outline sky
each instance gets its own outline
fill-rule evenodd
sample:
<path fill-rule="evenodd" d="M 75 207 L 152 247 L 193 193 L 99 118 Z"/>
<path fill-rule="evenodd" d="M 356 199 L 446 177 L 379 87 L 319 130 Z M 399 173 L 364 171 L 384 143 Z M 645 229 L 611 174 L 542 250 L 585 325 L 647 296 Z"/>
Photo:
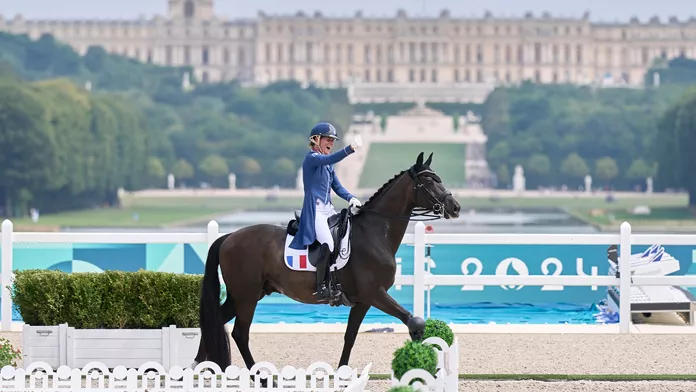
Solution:
<path fill-rule="evenodd" d="M 488 10 L 495 16 L 522 17 L 528 10 L 538 15 L 547 10 L 553 16 L 580 18 L 585 11 L 589 11 L 591 20 L 606 22 L 627 21 L 634 16 L 644 21 L 657 14 L 664 22 L 671 16 L 677 16 L 680 21 L 696 15 L 696 1 L 692 0 L 497 0 L 476 1 L 454 0 L 282 0 L 215 0 L 217 14 L 231 18 L 255 17 L 260 10 L 268 14 L 293 14 L 300 10 L 310 14 L 320 10 L 325 16 L 352 16 L 360 9 L 365 17 L 373 16 L 377 17 L 394 16 L 399 8 L 406 10 L 409 15 L 420 15 L 435 16 L 443 9 L 449 9 L 453 17 L 480 17 Z M 156 14 L 167 15 L 167 0 L 0 0 L 0 14 L 9 19 L 19 13 L 30 19 L 134 19 L 142 15 L 150 17 Z"/>

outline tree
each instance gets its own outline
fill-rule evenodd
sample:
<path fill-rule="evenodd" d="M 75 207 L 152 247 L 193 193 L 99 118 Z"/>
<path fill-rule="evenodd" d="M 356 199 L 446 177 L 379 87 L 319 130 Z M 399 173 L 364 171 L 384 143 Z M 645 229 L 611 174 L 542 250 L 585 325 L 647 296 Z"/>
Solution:
<path fill-rule="evenodd" d="M 509 143 L 505 140 L 501 140 L 495 144 L 492 149 L 488 152 L 487 156 L 489 164 L 494 167 L 497 167 L 504 163 L 508 161 L 510 154 L 510 148 Z"/>
<path fill-rule="evenodd" d="M 613 179 L 619 174 L 619 170 L 615 160 L 610 157 L 602 157 L 595 162 L 595 176 L 600 180 L 605 181 L 609 183 Z"/>
<path fill-rule="evenodd" d="M 244 175 L 249 176 L 253 176 L 257 175 L 261 173 L 261 167 L 257 160 L 247 157 L 243 161 L 241 170 Z"/>
<path fill-rule="evenodd" d="M 499 166 L 497 172 L 496 171 L 497 176 L 498 186 L 500 188 L 504 188 L 510 185 L 511 179 L 509 170 L 507 166 L 503 164 Z"/>
<path fill-rule="evenodd" d="M 525 173 L 527 176 L 527 186 L 531 188 L 536 185 L 540 185 L 544 183 L 544 179 L 548 178 L 551 170 L 551 164 L 550 160 L 546 155 L 537 153 L 531 156 L 527 161 Z"/>
<path fill-rule="evenodd" d="M 641 158 L 633 160 L 631 164 L 626 173 L 626 178 L 632 181 L 641 181 L 646 179 L 646 178 L 654 175 L 652 167 L 648 165 L 646 161 Z"/>
<path fill-rule="evenodd" d="M 274 176 L 274 181 L 280 186 L 294 187 L 296 176 L 296 166 L 294 162 L 288 158 L 282 157 L 274 161 L 271 169 Z"/>
<path fill-rule="evenodd" d="M 36 94 L 32 92 L 25 86 L 17 84 L 0 84 L 0 188 L 4 215 L 8 217 L 14 216 L 16 211 L 13 205 L 13 200 L 19 197 L 20 189 L 34 190 L 44 188 L 55 179 L 58 157 L 55 138 L 47 121 L 46 110 Z"/>
<path fill-rule="evenodd" d="M 582 179 L 586 175 L 590 173 L 590 171 L 584 159 L 576 153 L 570 153 L 563 162 L 560 168 L 560 172 L 570 180 L 578 180 Z"/>
<path fill-rule="evenodd" d="M 160 159 L 156 157 L 148 157 L 148 174 L 150 181 L 150 185 L 153 185 L 157 187 L 164 185 L 164 180 L 167 174 L 162 163 Z"/>
<path fill-rule="evenodd" d="M 678 101 L 667 110 L 660 120 L 658 137 L 662 145 L 658 147 L 659 163 L 658 177 L 662 186 L 682 187 L 689 193 L 689 204 L 690 208 L 696 208 L 696 177 L 693 173 L 693 169 L 696 165 L 696 154 L 692 153 L 696 150 L 696 89 L 691 89 Z"/>
<path fill-rule="evenodd" d="M 222 181 L 230 172 L 227 162 L 223 157 L 212 153 L 200 162 L 198 167 L 200 171 L 210 182 L 220 186 Z"/>
<path fill-rule="evenodd" d="M 179 159 L 173 166 L 171 171 L 174 176 L 176 180 L 180 180 L 181 181 L 191 179 L 194 177 L 194 170 L 190 163 L 183 159 Z"/>

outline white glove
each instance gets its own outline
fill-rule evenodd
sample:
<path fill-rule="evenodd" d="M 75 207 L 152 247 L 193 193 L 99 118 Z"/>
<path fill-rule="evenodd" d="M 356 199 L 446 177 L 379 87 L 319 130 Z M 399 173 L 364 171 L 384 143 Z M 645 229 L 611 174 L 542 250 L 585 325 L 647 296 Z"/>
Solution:
<path fill-rule="evenodd" d="M 354 197 L 350 199 L 349 203 L 349 207 L 351 211 L 352 214 L 356 214 L 358 211 L 357 207 L 362 206 L 361 202 L 356 198 Z"/>
<path fill-rule="evenodd" d="M 361 135 L 355 135 L 353 142 L 351 144 L 352 149 L 355 151 L 359 148 L 362 147 L 362 140 Z"/>

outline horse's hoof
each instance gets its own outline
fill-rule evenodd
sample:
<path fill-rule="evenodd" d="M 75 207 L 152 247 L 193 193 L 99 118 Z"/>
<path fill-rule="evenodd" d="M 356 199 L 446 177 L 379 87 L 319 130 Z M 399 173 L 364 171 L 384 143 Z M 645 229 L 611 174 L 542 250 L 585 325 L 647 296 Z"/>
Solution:
<path fill-rule="evenodd" d="M 194 360 L 190 367 L 192 369 L 193 369 L 200 363 Z"/>
<path fill-rule="evenodd" d="M 411 339 L 414 341 L 419 341 L 423 339 L 424 332 L 425 326 L 425 322 L 422 318 L 418 317 L 412 317 L 407 323 L 407 325 Z"/>

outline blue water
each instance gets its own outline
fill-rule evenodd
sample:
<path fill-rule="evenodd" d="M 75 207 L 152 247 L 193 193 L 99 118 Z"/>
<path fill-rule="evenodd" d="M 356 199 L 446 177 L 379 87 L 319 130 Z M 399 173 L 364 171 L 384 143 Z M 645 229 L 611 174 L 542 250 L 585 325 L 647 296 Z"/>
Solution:
<path fill-rule="evenodd" d="M 538 304 L 510 303 L 474 303 L 463 305 L 431 305 L 430 317 L 450 323 L 461 324 L 566 324 L 594 324 L 600 322 L 602 311 L 602 307 L 594 304 L 574 304 L 560 303 Z M 260 303 L 255 311 L 254 323 L 271 324 L 283 322 L 288 324 L 317 323 L 347 323 L 349 308 L 345 307 L 338 308 L 325 305 L 309 305 L 297 303 Z M 386 314 L 372 307 L 365 316 L 364 324 L 380 323 L 384 324 L 399 323 L 397 319 Z M 13 321 L 20 322 L 22 319 L 15 305 L 13 311 Z M 407 309 L 412 310 L 412 304 L 401 304 Z M 607 322 L 614 322 L 617 320 L 603 320 Z"/>
<path fill-rule="evenodd" d="M 559 303 L 537 304 L 511 303 L 473 303 L 464 305 L 431 305 L 430 317 L 457 324 L 486 324 L 490 323 L 503 324 L 597 324 L 596 315 L 601 312 L 595 304 L 577 304 Z M 281 322 L 290 323 L 347 323 L 349 308 L 298 304 L 259 304 L 256 311 L 254 323 L 277 323 Z M 398 319 L 390 316 L 372 307 L 368 312 L 363 323 L 400 323 Z M 401 304 L 407 309 L 412 310 L 412 304 Z"/>

